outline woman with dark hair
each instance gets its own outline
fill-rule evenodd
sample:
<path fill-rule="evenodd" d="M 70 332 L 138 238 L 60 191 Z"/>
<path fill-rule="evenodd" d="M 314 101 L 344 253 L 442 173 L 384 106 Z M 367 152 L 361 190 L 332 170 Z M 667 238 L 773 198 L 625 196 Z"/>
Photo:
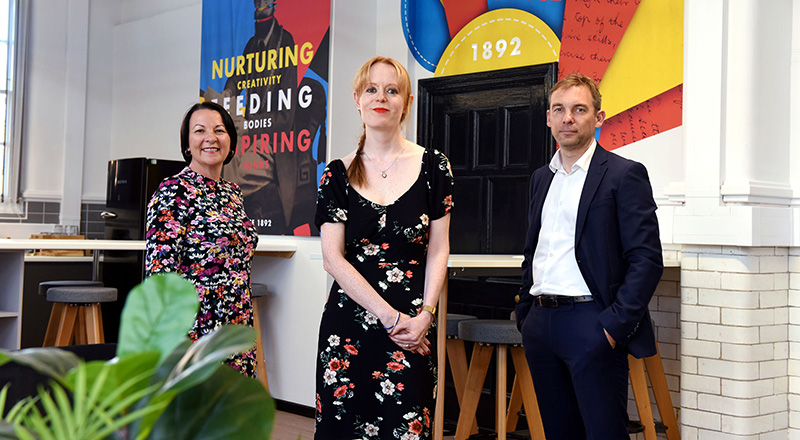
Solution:
<path fill-rule="evenodd" d="M 195 284 L 200 303 L 200 310 L 189 335 L 194 340 L 220 326 L 229 323 L 252 326 L 253 322 L 250 289 L 251 262 L 258 240 L 257 230 L 244 211 L 242 194 L 238 186 L 221 178 L 222 167 L 233 159 L 237 140 L 234 122 L 226 110 L 214 102 L 202 102 L 192 106 L 185 115 L 180 129 L 181 151 L 187 165 L 180 173 L 163 181 L 148 204 L 146 235 L 146 275 L 173 271 Z M 227 360 L 231 366 L 249 376 L 255 376 L 255 356 L 252 350 Z"/>
<path fill-rule="evenodd" d="M 435 311 L 445 278 L 449 249 L 449 213 L 452 207 L 453 180 L 447 158 L 439 151 L 424 148 L 403 138 L 403 124 L 410 112 L 412 100 L 410 78 L 405 68 L 392 58 L 376 57 L 361 66 L 354 81 L 355 105 L 361 116 L 364 129 L 356 150 L 344 157 L 330 162 L 320 182 L 315 223 L 320 229 L 324 268 L 334 279 L 320 325 L 317 366 L 315 438 L 328 440 L 347 439 L 430 439 L 436 388 Z"/>

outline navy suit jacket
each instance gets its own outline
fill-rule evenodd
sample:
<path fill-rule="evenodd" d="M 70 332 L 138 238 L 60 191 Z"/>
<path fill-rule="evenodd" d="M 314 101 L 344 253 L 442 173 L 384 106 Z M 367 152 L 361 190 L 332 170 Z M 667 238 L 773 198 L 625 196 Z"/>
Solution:
<path fill-rule="evenodd" d="M 648 309 L 648 305 L 663 272 L 662 252 L 656 215 L 656 208 L 647 172 L 643 165 L 606 151 L 598 144 L 591 161 L 578 207 L 575 236 L 575 255 L 579 269 L 592 295 L 602 310 L 598 318 L 602 326 L 615 340 L 618 346 L 638 358 L 650 356 L 656 353 L 655 337 Z M 547 165 L 533 172 L 530 182 L 529 224 L 522 267 L 523 282 L 516 310 L 517 322 L 520 327 L 532 305 L 533 297 L 529 292 L 532 285 L 532 259 L 539 237 L 543 205 L 554 174 Z"/>

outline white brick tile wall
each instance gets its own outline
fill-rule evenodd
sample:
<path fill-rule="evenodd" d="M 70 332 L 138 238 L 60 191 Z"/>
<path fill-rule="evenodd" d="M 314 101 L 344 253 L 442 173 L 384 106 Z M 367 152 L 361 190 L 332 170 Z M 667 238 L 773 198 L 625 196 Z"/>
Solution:
<path fill-rule="evenodd" d="M 769 396 L 775 394 L 774 380 L 770 379 L 747 381 L 741 381 L 726 379 L 721 379 L 721 394 L 727 396 L 737 398 L 744 398 L 749 399 Z"/>
<path fill-rule="evenodd" d="M 788 364 L 787 360 L 775 360 L 771 361 L 758 362 L 759 368 L 759 378 L 764 379 L 768 378 L 772 378 L 785 377 L 788 373 Z"/>
<path fill-rule="evenodd" d="M 713 255 L 704 257 L 698 260 L 697 270 L 702 271 L 734 272 L 745 273 L 759 273 L 760 257 L 756 256 L 742 255 Z"/>
<path fill-rule="evenodd" d="M 776 325 L 772 326 L 764 326 L 760 328 L 760 342 L 764 343 L 771 342 L 779 342 L 786 341 L 788 337 L 788 330 L 789 330 L 787 325 Z"/>
<path fill-rule="evenodd" d="M 786 290 L 777 290 L 771 291 L 759 292 L 759 306 L 763 308 L 784 307 L 788 305 L 788 296 Z"/>
<path fill-rule="evenodd" d="M 788 400 L 786 394 L 778 394 L 780 395 L 775 395 L 763 397 L 758 400 L 759 404 L 759 410 L 762 414 L 766 414 L 782 412 L 786 412 L 788 409 Z"/>
<path fill-rule="evenodd" d="M 698 396 L 698 409 L 701 410 L 720 413 L 740 417 L 753 417 L 761 415 L 759 401 L 758 399 L 740 399 L 714 395 L 700 392 Z"/>
<path fill-rule="evenodd" d="M 697 304 L 707 306 L 715 306 L 733 308 L 737 308 L 754 309 L 759 307 L 759 302 L 760 296 L 758 292 L 727 291 L 716 289 L 698 289 L 698 297 Z"/>
<path fill-rule="evenodd" d="M 721 325 L 698 323 L 698 339 L 713 341 L 749 344 L 754 344 L 759 342 L 759 327 L 731 327 Z"/>
<path fill-rule="evenodd" d="M 681 287 L 680 292 L 681 290 L 681 300 L 682 304 L 689 304 L 689 305 L 698 303 L 698 288 L 689 288 Z"/>
<path fill-rule="evenodd" d="M 774 430 L 773 417 L 770 415 L 761 415 L 763 416 L 752 417 L 722 416 L 722 431 L 725 433 L 747 435 L 753 435 Z"/>
<path fill-rule="evenodd" d="M 770 274 L 735 273 L 721 273 L 721 287 L 723 290 L 753 292 L 752 291 L 770 290 L 774 289 L 776 274 Z"/>
<path fill-rule="evenodd" d="M 681 412 L 681 419 L 684 424 L 691 426 L 713 430 L 720 430 L 722 426 L 722 415 L 712 412 L 695 410 L 684 407 Z"/>
<path fill-rule="evenodd" d="M 684 339 L 696 339 L 698 336 L 698 324 L 686 321 L 683 321 L 681 327 L 681 337 Z"/>
<path fill-rule="evenodd" d="M 681 379 L 683 390 L 694 391 L 700 393 L 713 394 L 718 395 L 721 391 L 721 380 L 720 378 L 698 375 L 684 374 Z"/>
<path fill-rule="evenodd" d="M 795 438 L 790 436 L 789 426 L 796 429 L 790 433 L 800 440 L 800 248 L 721 246 L 692 246 L 683 246 L 681 258 L 680 297 L 681 375 L 681 431 L 683 439 L 709 440 L 722 439 L 751 439 L 765 440 Z M 659 312 L 673 312 L 667 304 L 660 305 Z"/>
<path fill-rule="evenodd" d="M 698 361 L 698 369 L 697 374 L 723 378 L 743 380 L 755 380 L 760 378 L 759 373 L 759 367 L 758 363 L 745 363 L 699 358 Z"/>
<path fill-rule="evenodd" d="M 787 256 L 763 256 L 759 258 L 760 264 L 758 272 L 763 273 L 777 273 L 786 274 L 788 270 L 789 261 Z"/>
<path fill-rule="evenodd" d="M 721 310 L 722 316 L 721 324 L 732 326 L 754 326 L 774 325 L 774 311 L 771 309 L 757 309 L 753 310 L 743 309 L 727 309 L 725 308 Z"/>
<path fill-rule="evenodd" d="M 681 278 L 682 286 L 685 287 L 690 287 L 712 289 L 721 289 L 721 275 L 719 272 L 699 271 L 692 271 L 682 270 Z"/>
<path fill-rule="evenodd" d="M 681 351 L 682 355 L 687 356 L 692 356 L 715 359 L 721 359 L 721 343 L 703 340 L 682 340 Z"/>
<path fill-rule="evenodd" d="M 765 344 L 749 345 L 725 343 L 721 345 L 721 359 L 742 362 L 751 362 L 766 361 L 774 359 L 774 344 Z"/>
<path fill-rule="evenodd" d="M 719 307 L 683 305 L 681 312 L 681 319 L 700 323 L 721 324 L 721 311 Z"/>

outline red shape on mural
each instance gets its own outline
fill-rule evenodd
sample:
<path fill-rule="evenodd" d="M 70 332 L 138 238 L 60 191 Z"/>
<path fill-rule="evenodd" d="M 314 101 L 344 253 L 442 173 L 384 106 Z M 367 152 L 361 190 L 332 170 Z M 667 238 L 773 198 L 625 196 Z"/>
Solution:
<path fill-rule="evenodd" d="M 583 0 L 567 0 L 565 7 L 561 46 L 559 61 L 559 78 L 563 78 L 567 74 L 574 72 L 580 72 L 600 82 L 637 8 L 639 1 L 610 2 L 596 3 Z"/>
<path fill-rule="evenodd" d="M 443 6 L 445 11 L 450 37 L 453 38 L 464 26 L 477 17 L 488 12 L 488 5 L 486 0 L 441 0 Z"/>
<path fill-rule="evenodd" d="M 310 236 L 311 234 L 310 225 L 307 223 L 302 225 L 295 228 L 293 232 L 294 236 Z"/>
<path fill-rule="evenodd" d="M 681 84 L 629 109 L 610 118 L 606 119 L 602 126 L 599 142 L 605 149 L 612 150 L 682 125 L 682 84 Z"/>

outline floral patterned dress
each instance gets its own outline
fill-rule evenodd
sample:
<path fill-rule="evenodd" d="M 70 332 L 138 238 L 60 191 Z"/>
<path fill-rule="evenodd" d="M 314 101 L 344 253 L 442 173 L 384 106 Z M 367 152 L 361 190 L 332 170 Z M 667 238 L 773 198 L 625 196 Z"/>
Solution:
<path fill-rule="evenodd" d="M 228 323 L 253 326 L 250 280 L 251 261 L 258 241 L 256 229 L 244 212 L 242 193 L 236 184 L 222 180 L 216 182 L 186 167 L 178 174 L 163 181 L 151 199 L 147 211 L 145 271 L 148 275 L 173 271 L 195 284 L 200 303 L 198 316 L 188 336 L 194 340 L 218 327 Z M 255 357 L 254 350 L 230 358 L 228 362 L 232 367 L 251 377 L 255 375 Z"/>
<path fill-rule="evenodd" d="M 322 317 L 318 347 L 316 397 L 316 438 L 321 440 L 354 439 L 430 439 L 436 388 L 436 331 L 432 326 L 427 337 L 432 344 L 431 355 L 421 355 L 400 349 L 389 337 L 378 318 L 355 302 L 334 282 Z M 345 222 L 345 257 L 385 300 L 399 311 L 414 316 L 422 309 L 429 222 L 444 216 L 451 210 L 453 183 L 447 158 L 441 152 L 428 150 L 424 153 L 421 172 L 414 184 L 392 204 L 384 206 L 369 201 L 348 184 L 346 170 L 341 160 L 332 161 L 324 172 L 318 192 L 316 223 L 318 227 L 325 222 Z"/>

